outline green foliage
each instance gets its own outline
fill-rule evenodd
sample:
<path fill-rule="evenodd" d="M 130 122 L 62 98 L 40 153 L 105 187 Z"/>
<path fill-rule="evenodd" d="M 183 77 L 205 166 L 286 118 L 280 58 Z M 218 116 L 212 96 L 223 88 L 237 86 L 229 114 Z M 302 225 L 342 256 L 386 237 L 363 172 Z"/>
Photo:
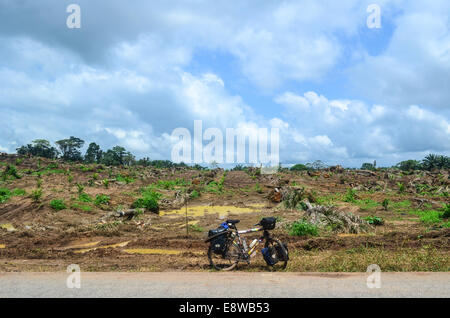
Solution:
<path fill-rule="evenodd" d="M 399 187 L 398 192 L 400 193 L 404 193 L 406 191 L 406 187 L 405 187 L 404 183 L 398 182 L 397 185 Z"/>
<path fill-rule="evenodd" d="M 390 202 L 389 199 L 385 198 L 382 202 L 382 205 L 385 211 L 386 210 L 387 212 L 388 208 Z"/>
<path fill-rule="evenodd" d="M 450 169 L 450 157 L 445 156 L 443 155 L 429 154 L 423 159 L 422 164 L 422 165 L 425 170 L 442 169 Z"/>
<path fill-rule="evenodd" d="M 356 200 L 356 204 L 359 205 L 362 210 L 367 210 L 376 208 L 379 204 L 379 203 L 373 200 L 369 199 L 363 199 L 361 200 Z"/>
<path fill-rule="evenodd" d="M 58 211 L 63 210 L 67 208 L 64 202 L 64 200 L 60 199 L 55 199 L 50 202 L 50 207 L 55 210 Z"/>
<path fill-rule="evenodd" d="M 302 164 L 296 164 L 289 169 L 292 171 L 304 171 L 308 170 L 308 167 L 306 165 Z"/>
<path fill-rule="evenodd" d="M 450 204 L 444 204 L 442 209 L 443 213 L 442 214 L 442 218 L 446 218 L 446 219 L 450 217 Z"/>
<path fill-rule="evenodd" d="M 76 183 L 77 189 L 79 194 L 82 194 L 84 190 L 84 186 L 82 184 L 78 183 Z"/>
<path fill-rule="evenodd" d="M 355 203 L 356 203 L 357 197 L 356 190 L 349 188 L 346 193 L 343 199 L 344 202 Z"/>
<path fill-rule="evenodd" d="M 196 232 L 204 232 L 204 229 L 196 224 L 190 224 L 189 226 L 189 230 Z"/>
<path fill-rule="evenodd" d="M 86 163 L 99 163 L 102 161 L 103 153 L 99 145 L 98 145 L 94 142 L 93 142 L 89 144 L 89 145 L 84 158 Z"/>
<path fill-rule="evenodd" d="M 420 161 L 414 160 L 405 160 L 407 161 L 403 161 L 397 164 L 396 167 L 403 171 L 419 170 L 422 169 L 422 165 L 421 165 Z"/>
<path fill-rule="evenodd" d="M 14 165 L 7 165 L 5 169 L 2 173 L 2 180 L 5 181 L 10 177 L 14 179 L 19 179 L 22 177 L 18 174 L 17 169 Z"/>
<path fill-rule="evenodd" d="M 4 203 L 5 202 L 10 198 L 12 194 L 10 190 L 6 188 L 0 188 L 0 203 Z"/>
<path fill-rule="evenodd" d="M 94 202 L 94 203 L 96 206 L 107 205 L 110 203 L 110 197 L 108 195 L 100 194 L 98 195 L 96 195 Z"/>
<path fill-rule="evenodd" d="M 363 163 L 361 167 L 362 170 L 375 170 L 375 168 L 374 164 L 370 163 Z"/>
<path fill-rule="evenodd" d="M 80 210 L 86 212 L 90 212 L 92 211 L 92 207 L 88 205 L 82 205 L 77 203 L 73 203 L 71 207 L 74 209 Z"/>
<path fill-rule="evenodd" d="M 296 236 L 306 236 L 308 235 L 313 236 L 317 236 L 318 234 L 318 227 L 304 220 L 299 220 L 294 222 L 290 225 L 289 231 L 289 235 Z"/>
<path fill-rule="evenodd" d="M 263 193 L 263 190 L 259 183 L 256 183 L 255 188 L 254 186 L 254 190 L 258 193 L 261 193 L 259 194 Z"/>
<path fill-rule="evenodd" d="M 159 213 L 159 207 L 158 200 L 160 199 L 161 195 L 160 193 L 150 190 L 147 190 L 143 191 L 142 197 L 137 199 L 132 205 L 132 208 L 143 208 L 148 210 L 152 212 Z"/>
<path fill-rule="evenodd" d="M 40 200 L 42 196 L 43 193 L 41 188 L 36 188 L 38 189 L 33 190 L 30 195 L 31 199 L 36 203 L 41 201 Z"/>
<path fill-rule="evenodd" d="M 194 190 L 190 193 L 190 198 L 193 199 L 198 198 L 200 195 L 198 191 Z"/>
<path fill-rule="evenodd" d="M 22 196 L 26 195 L 26 191 L 23 189 L 17 188 L 13 190 L 12 193 L 13 196 Z"/>
<path fill-rule="evenodd" d="M 109 186 L 109 180 L 108 179 L 104 179 L 103 178 L 102 183 L 105 188 L 108 188 Z"/>
<path fill-rule="evenodd" d="M 82 161 L 82 158 L 81 153 L 79 149 L 84 145 L 84 141 L 82 139 L 75 137 L 71 136 L 70 138 L 57 141 L 56 142 L 56 143 L 60 150 L 62 154 L 62 158 L 65 160 L 70 161 Z"/>
<path fill-rule="evenodd" d="M 384 223 L 384 221 L 382 217 L 373 216 L 370 216 L 362 218 L 367 221 L 369 224 L 377 226 L 385 224 Z"/>
<path fill-rule="evenodd" d="M 78 201 L 83 202 L 87 202 L 85 203 L 92 202 L 92 198 L 86 193 L 80 193 L 78 199 Z"/>
<path fill-rule="evenodd" d="M 20 146 L 22 147 L 16 149 L 17 153 L 17 154 L 22 155 L 29 156 L 27 155 L 42 157 L 46 158 L 53 159 L 57 158 L 58 154 L 58 153 L 57 149 L 51 146 L 50 142 L 44 139 L 37 139 L 33 141 L 32 140 L 32 144 L 28 144 L 25 146 Z"/>
<path fill-rule="evenodd" d="M 131 183 L 135 181 L 134 179 L 128 176 L 123 176 L 120 174 L 119 173 L 116 177 L 116 180 L 120 182 L 123 182 L 127 184 Z"/>
<path fill-rule="evenodd" d="M 67 177 L 68 182 L 71 183 L 72 183 L 72 182 L 74 179 L 73 175 L 69 174 Z"/>

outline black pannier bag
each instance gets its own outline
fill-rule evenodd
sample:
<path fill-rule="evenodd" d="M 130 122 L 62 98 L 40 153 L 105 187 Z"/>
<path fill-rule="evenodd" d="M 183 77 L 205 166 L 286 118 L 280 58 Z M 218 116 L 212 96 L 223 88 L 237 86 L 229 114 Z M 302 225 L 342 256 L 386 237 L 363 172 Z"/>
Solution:
<path fill-rule="evenodd" d="M 227 243 L 227 229 L 223 228 L 224 227 L 219 227 L 219 228 L 211 230 L 210 229 L 208 233 L 208 237 L 216 236 L 210 241 L 210 242 L 213 252 L 217 254 L 222 254 L 222 255 L 226 253 Z M 222 236 L 218 234 L 223 233 Z"/>
<path fill-rule="evenodd" d="M 271 266 L 275 265 L 278 261 L 277 252 L 274 247 L 268 246 L 270 247 L 263 248 L 261 251 L 262 254 L 265 261 L 266 261 L 267 265 Z"/>
<path fill-rule="evenodd" d="M 275 227 L 276 222 L 276 218 L 274 217 L 265 217 L 267 218 L 263 218 L 260 222 L 261 227 L 262 226 L 264 230 L 273 230 Z"/>

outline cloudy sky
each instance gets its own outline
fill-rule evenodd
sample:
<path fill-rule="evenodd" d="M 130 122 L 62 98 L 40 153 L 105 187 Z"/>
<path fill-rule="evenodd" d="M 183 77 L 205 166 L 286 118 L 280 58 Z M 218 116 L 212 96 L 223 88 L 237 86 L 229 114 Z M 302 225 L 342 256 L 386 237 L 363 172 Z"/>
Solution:
<path fill-rule="evenodd" d="M 171 136 L 173 129 L 183 126 L 193 132 L 193 120 L 202 119 L 203 127 L 234 128 L 277 127 L 280 131 L 280 160 L 284 163 L 310 162 L 319 159 L 329 164 L 341 163 L 346 166 L 360 166 L 362 162 L 377 160 L 378 165 L 391 165 L 405 159 L 420 159 L 429 152 L 450 155 L 450 1 L 424 1 L 281 1 L 271 0 L 224 1 L 64 0 L 0 0 L 0 151 L 14 152 L 17 147 L 38 138 L 46 138 L 52 142 L 72 135 L 100 144 L 104 149 L 120 144 L 138 156 L 148 156 L 154 159 L 169 159 L 174 140 Z M 75 2 L 81 7 L 81 29 L 68 29 L 66 7 Z M 367 5 L 377 3 L 381 8 L 381 28 L 367 28 Z"/>

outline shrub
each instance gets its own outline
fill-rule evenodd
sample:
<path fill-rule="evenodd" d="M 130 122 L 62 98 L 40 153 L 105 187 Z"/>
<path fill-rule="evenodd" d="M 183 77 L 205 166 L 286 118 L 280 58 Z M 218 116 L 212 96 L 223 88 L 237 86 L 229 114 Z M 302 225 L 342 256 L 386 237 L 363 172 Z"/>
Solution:
<path fill-rule="evenodd" d="M 384 209 L 385 210 L 387 211 L 388 210 L 389 202 L 390 202 L 389 199 L 385 198 L 382 202 L 382 205 Z"/>
<path fill-rule="evenodd" d="M 307 235 L 316 236 L 318 235 L 318 227 L 304 220 L 300 220 L 292 223 L 290 227 L 289 234 L 295 236 L 303 236 Z"/>
<path fill-rule="evenodd" d="M 193 199 L 198 198 L 200 195 L 198 191 L 194 190 L 190 193 L 190 198 Z"/>
<path fill-rule="evenodd" d="M 102 183 L 106 189 L 107 188 L 109 187 L 109 180 L 107 179 L 103 179 L 102 182 Z"/>
<path fill-rule="evenodd" d="M 103 205 L 108 205 L 110 201 L 110 197 L 108 195 L 100 194 L 98 195 L 96 195 L 96 197 L 94 201 L 94 204 L 98 206 Z"/>
<path fill-rule="evenodd" d="M 161 195 L 161 194 L 152 190 L 147 188 L 143 190 L 143 194 L 141 198 L 139 198 L 133 203 L 131 207 L 134 208 L 143 208 L 155 213 L 159 213 L 159 207 L 158 200 L 160 199 Z"/>
<path fill-rule="evenodd" d="M 79 194 L 82 194 L 84 190 L 84 186 L 82 184 L 78 183 L 76 183 L 77 189 Z"/>
<path fill-rule="evenodd" d="M 61 199 L 55 199 L 50 202 L 51 209 L 52 208 L 57 211 L 63 210 L 67 208 L 63 200 Z"/>
<path fill-rule="evenodd" d="M 444 218 L 449 218 L 450 216 L 450 204 L 444 204 L 443 208 L 441 209 L 443 209 L 443 213 L 441 217 Z"/>
<path fill-rule="evenodd" d="M 0 203 L 4 203 L 5 202 L 9 199 L 11 195 L 11 191 L 9 189 L 5 188 L 0 188 Z"/>
<path fill-rule="evenodd" d="M 308 170 L 308 167 L 306 165 L 302 164 L 297 164 L 293 166 L 289 169 L 292 171 L 304 171 Z"/>
<path fill-rule="evenodd" d="M 92 202 L 92 198 L 86 193 L 80 193 L 78 199 L 78 201 L 83 202 Z"/>
<path fill-rule="evenodd" d="M 40 188 L 33 190 L 30 196 L 34 202 L 39 202 L 42 196 L 42 189 Z"/>
<path fill-rule="evenodd" d="M 362 219 L 366 220 L 369 224 L 374 225 L 376 226 L 385 224 L 384 223 L 384 220 L 380 217 L 374 216 L 369 216 Z"/>
<path fill-rule="evenodd" d="M 2 179 L 5 181 L 10 177 L 17 179 L 19 179 L 22 177 L 18 175 L 17 168 L 13 165 L 8 165 L 4 171 L 3 171 L 2 175 Z"/>
<path fill-rule="evenodd" d="M 357 195 L 356 194 L 356 190 L 350 189 L 348 189 L 343 201 L 345 202 L 356 203 L 356 199 Z"/>

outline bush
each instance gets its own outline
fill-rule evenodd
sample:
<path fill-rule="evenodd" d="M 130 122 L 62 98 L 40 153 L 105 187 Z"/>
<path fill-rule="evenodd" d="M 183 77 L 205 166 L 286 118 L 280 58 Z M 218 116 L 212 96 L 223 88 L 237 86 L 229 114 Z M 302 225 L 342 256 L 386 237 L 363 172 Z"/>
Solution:
<path fill-rule="evenodd" d="M 0 188 L 0 203 L 3 203 L 7 201 L 11 196 L 11 191 L 9 189 L 5 188 Z"/>
<path fill-rule="evenodd" d="M 81 193 L 80 195 L 79 193 L 78 201 L 82 202 L 86 202 L 87 203 L 92 202 L 92 198 L 86 193 Z"/>
<path fill-rule="evenodd" d="M 198 198 L 200 195 L 198 191 L 194 190 L 190 193 L 190 198 L 193 199 Z"/>
<path fill-rule="evenodd" d="M 289 169 L 292 171 L 304 171 L 308 170 L 308 167 L 306 165 L 302 164 L 297 164 L 293 166 Z"/>
<path fill-rule="evenodd" d="M 345 202 L 356 203 L 357 196 L 356 194 L 356 190 L 350 189 L 348 189 L 343 201 Z"/>
<path fill-rule="evenodd" d="M 293 236 L 303 236 L 307 235 L 316 236 L 318 235 L 318 227 L 304 220 L 300 220 L 292 223 L 290 227 L 289 234 Z"/>
<path fill-rule="evenodd" d="M 137 199 L 132 205 L 131 207 L 134 208 L 143 208 L 150 211 L 155 213 L 159 213 L 159 206 L 158 201 L 161 196 L 161 194 L 157 192 L 155 192 L 151 190 L 145 190 L 142 197 Z"/>
<path fill-rule="evenodd" d="M 374 225 L 376 226 L 385 224 L 384 223 L 384 220 L 380 217 L 374 216 L 369 216 L 362 219 L 366 220 L 369 224 Z"/>
<path fill-rule="evenodd" d="M 42 189 L 40 188 L 37 189 L 32 191 L 32 192 L 30 196 L 34 202 L 39 202 L 42 196 Z"/>
<path fill-rule="evenodd" d="M 441 217 L 444 218 L 449 218 L 450 216 L 450 204 L 444 204 L 443 209 L 443 213 Z"/>
<path fill-rule="evenodd" d="M 389 199 L 385 198 L 382 202 L 383 209 L 384 208 L 387 212 L 388 208 L 390 202 Z"/>
<path fill-rule="evenodd" d="M 108 205 L 110 201 L 110 197 L 108 195 L 100 194 L 98 195 L 96 195 L 96 197 L 94 201 L 94 204 L 98 206 L 103 205 Z"/>
<path fill-rule="evenodd" d="M 61 199 L 55 199 L 50 202 L 51 209 L 52 208 L 57 211 L 63 210 L 67 208 L 63 200 Z"/>

